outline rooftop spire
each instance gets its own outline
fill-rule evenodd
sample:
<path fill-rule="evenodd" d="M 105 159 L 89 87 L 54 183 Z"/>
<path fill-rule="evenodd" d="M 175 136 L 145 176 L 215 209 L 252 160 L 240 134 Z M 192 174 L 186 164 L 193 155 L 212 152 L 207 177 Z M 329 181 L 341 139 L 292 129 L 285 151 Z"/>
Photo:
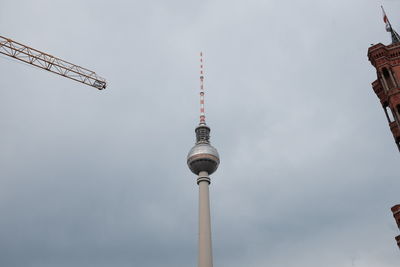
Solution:
<path fill-rule="evenodd" d="M 400 37 L 398 33 L 393 29 L 391 24 L 387 16 L 383 7 L 384 6 L 381 6 L 383 14 L 383 19 L 386 25 L 386 31 L 391 33 L 392 40 L 392 44 L 399 43 L 400 43 Z"/>
<path fill-rule="evenodd" d="M 204 66 L 203 54 L 204 53 L 200 52 L 200 125 L 204 125 L 206 124 L 205 120 L 205 116 L 204 99 Z"/>

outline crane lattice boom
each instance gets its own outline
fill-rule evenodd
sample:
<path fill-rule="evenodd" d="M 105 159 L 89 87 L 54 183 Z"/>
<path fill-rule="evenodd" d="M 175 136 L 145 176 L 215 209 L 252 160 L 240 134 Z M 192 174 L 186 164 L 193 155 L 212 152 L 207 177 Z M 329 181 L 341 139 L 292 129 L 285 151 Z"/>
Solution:
<path fill-rule="evenodd" d="M 85 68 L 78 66 L 53 56 L 9 39 L 2 36 L 0 36 L 0 53 L 49 71 L 71 79 L 96 88 L 100 90 L 105 89 L 107 85 L 106 80 L 100 77 L 94 72 Z"/>

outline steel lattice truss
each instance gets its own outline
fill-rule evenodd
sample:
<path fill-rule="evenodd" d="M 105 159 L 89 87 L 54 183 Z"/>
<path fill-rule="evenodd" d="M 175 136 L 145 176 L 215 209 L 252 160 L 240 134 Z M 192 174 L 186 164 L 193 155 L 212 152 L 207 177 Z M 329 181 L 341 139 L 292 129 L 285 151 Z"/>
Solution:
<path fill-rule="evenodd" d="M 27 63 L 46 70 L 96 88 L 101 90 L 106 88 L 107 84 L 106 80 L 98 76 L 95 72 L 73 64 L 63 60 L 27 46 L 4 37 L 0 35 L 0 53 L 14 58 Z"/>

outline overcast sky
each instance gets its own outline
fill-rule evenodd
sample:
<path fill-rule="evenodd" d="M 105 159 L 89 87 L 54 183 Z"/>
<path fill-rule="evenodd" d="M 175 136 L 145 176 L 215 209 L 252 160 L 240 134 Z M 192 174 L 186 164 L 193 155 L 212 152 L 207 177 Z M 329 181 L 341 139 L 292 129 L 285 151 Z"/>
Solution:
<path fill-rule="evenodd" d="M 394 28 L 400 30 L 400 1 L 349 0 L 325 0 L 281 1 L 264 0 L 168 1 L 104 1 L 0 0 L 0 35 L 7 37 L 95 71 L 109 81 L 109 87 L 103 92 L 0 55 L 0 266 L 15 267 L 87 267 L 92 266 L 185 267 L 197 265 L 197 221 L 198 187 L 194 176 L 186 166 L 186 156 L 195 141 L 194 129 L 198 122 L 199 52 L 204 51 L 206 64 L 206 109 L 207 121 L 212 130 L 212 143 L 220 152 L 221 166 L 212 176 L 211 197 L 214 267 L 351 267 L 399 267 L 400 254 L 393 238 L 399 233 L 389 208 L 400 202 L 399 156 L 381 106 L 371 87 L 377 75 L 366 57 L 369 44 L 390 43 L 390 36 L 385 30 L 380 7 L 383 3 Z"/>

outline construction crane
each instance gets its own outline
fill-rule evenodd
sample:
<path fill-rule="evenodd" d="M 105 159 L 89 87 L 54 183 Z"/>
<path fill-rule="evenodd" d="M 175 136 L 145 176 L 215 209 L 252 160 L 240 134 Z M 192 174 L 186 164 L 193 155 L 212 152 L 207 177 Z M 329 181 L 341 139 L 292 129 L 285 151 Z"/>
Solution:
<path fill-rule="evenodd" d="M 35 49 L 14 41 L 6 37 L 0 36 L 0 53 L 32 65 L 54 73 L 65 77 L 85 84 L 101 90 L 105 89 L 107 87 L 107 83 L 105 79 L 98 76 L 95 72 L 73 64 L 61 59 Z"/>

